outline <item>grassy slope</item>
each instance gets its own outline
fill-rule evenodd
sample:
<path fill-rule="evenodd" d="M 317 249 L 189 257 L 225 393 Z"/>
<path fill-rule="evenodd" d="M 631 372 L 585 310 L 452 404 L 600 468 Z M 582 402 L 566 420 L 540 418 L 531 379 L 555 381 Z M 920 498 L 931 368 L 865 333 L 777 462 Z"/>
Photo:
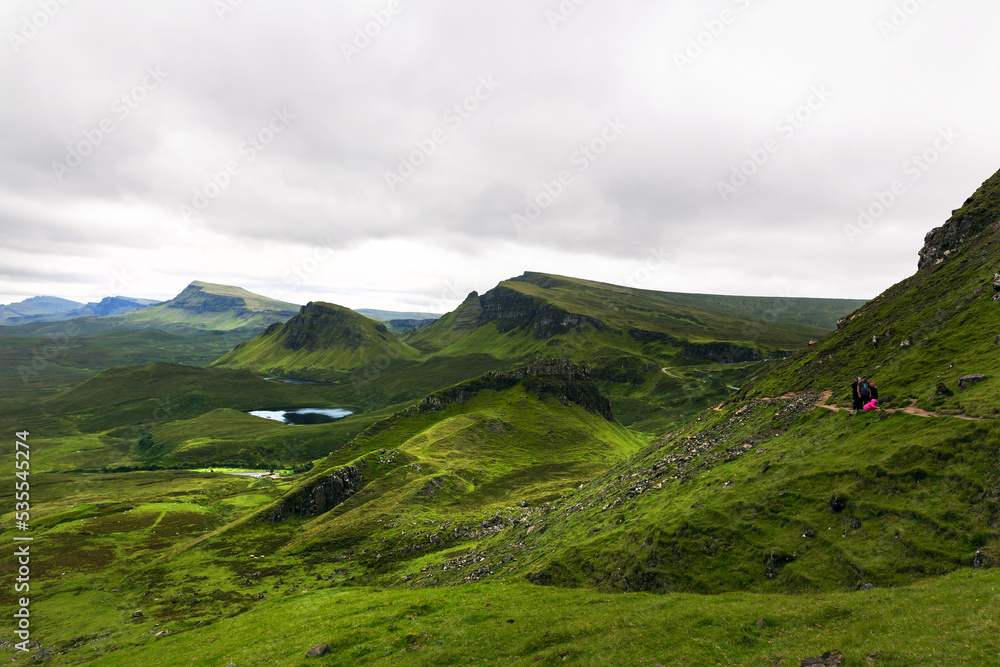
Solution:
<path fill-rule="evenodd" d="M 556 511 L 539 516 L 536 522 L 547 529 L 538 537 L 520 532 L 501 536 L 483 546 L 487 565 L 515 554 L 521 564 L 509 575 L 549 584 L 592 587 L 608 591 L 725 591 L 794 592 L 853 589 L 861 585 L 896 586 L 970 566 L 978 550 L 992 563 L 1000 562 L 1000 503 L 997 458 L 1000 430 L 995 424 L 897 414 L 855 416 L 788 401 L 766 400 L 727 409 L 662 442 L 627 466 L 593 482 Z M 834 507 L 833 498 L 841 499 L 845 507 Z"/>
<path fill-rule="evenodd" d="M 903 405 L 914 402 L 922 408 L 981 416 L 996 416 L 1000 387 L 1000 349 L 996 341 L 1000 328 L 1000 303 L 993 301 L 992 277 L 1000 268 L 1000 235 L 990 230 L 942 263 L 921 271 L 892 287 L 852 315 L 844 327 L 770 372 L 754 385 L 754 393 L 777 395 L 789 389 L 833 390 L 841 404 L 850 404 L 850 384 L 857 375 L 868 374 L 879 388 L 881 397 L 898 396 L 886 405 Z M 986 374 L 989 378 L 960 393 L 957 380 L 967 374 Z M 944 383 L 955 395 L 932 399 L 938 383 Z"/>
<path fill-rule="evenodd" d="M 1000 601 L 1000 573 L 977 573 L 971 581 L 958 574 L 900 589 L 805 596 L 757 595 L 739 592 L 710 597 L 678 593 L 669 597 L 641 594 L 615 596 L 589 591 L 494 583 L 452 588 L 398 591 L 311 583 L 299 592 L 276 597 L 243 615 L 219 619 L 197 613 L 152 628 L 153 619 L 115 626 L 115 632 L 86 646 L 104 665 L 173 664 L 239 665 L 243 666 L 320 664 L 341 665 L 465 665 L 476 662 L 509 665 L 757 665 L 792 664 L 836 649 L 844 653 L 847 665 L 873 664 L 894 667 L 917 665 L 993 664 L 1000 649 L 997 620 L 990 610 Z M 305 659 L 306 652 L 316 644 L 330 644 L 331 652 L 320 661 Z M 89 660 L 82 648 L 64 657 L 66 665 Z M 157 640 L 144 633 L 165 628 L 177 633 Z M 195 619 L 210 623 L 194 630 Z M 192 581 L 192 590 L 205 589 Z"/>
<path fill-rule="evenodd" d="M 79 478 L 68 496 L 39 495 L 49 506 L 39 518 L 39 543 L 47 547 L 38 571 L 46 581 L 63 572 L 32 606 L 39 641 L 67 652 L 52 664 L 83 663 L 99 656 L 103 664 L 299 664 L 312 644 L 331 643 L 333 664 L 467 664 L 475 658 L 519 665 L 571 661 L 581 664 L 772 664 L 841 649 L 851 664 L 878 650 L 878 665 L 987 663 L 1000 650 L 991 605 L 997 601 L 998 574 L 966 569 L 918 583 L 916 579 L 955 568 L 969 559 L 976 537 L 975 473 L 984 457 L 995 471 L 995 443 L 984 442 L 977 430 L 991 427 L 962 422 L 969 432 L 951 432 L 952 419 L 929 422 L 902 415 L 870 421 L 824 412 L 775 414 L 782 404 L 765 402 L 700 423 L 678 439 L 703 439 L 727 422 L 746 437 L 791 426 L 784 434 L 738 459 L 701 468 L 692 460 L 690 480 L 641 493 L 607 511 L 578 509 L 607 491 L 611 501 L 642 479 L 631 476 L 660 461 L 671 443 L 661 443 L 627 467 L 600 472 L 638 444 L 609 421 L 551 400 L 531 400 L 520 386 L 505 392 L 488 392 L 441 412 L 402 414 L 357 438 L 355 447 L 316 467 L 307 480 L 351 460 L 367 459 L 370 486 L 327 515 L 272 524 L 247 523 L 248 513 L 264 511 L 279 490 L 270 484 L 202 475 L 170 481 L 159 472 L 123 475 L 141 486 L 120 485 L 121 497 L 97 508 Z M 613 595 L 623 580 L 648 573 L 690 583 L 676 588 L 732 590 L 724 595 Z M 574 568 L 608 572 L 607 583 L 564 580 L 590 589 L 529 586 L 524 574 L 568 573 Z M 494 512 L 511 524 L 492 539 L 468 531 Z M 540 465 L 574 466 L 585 453 L 593 458 L 592 483 L 559 468 L 535 471 Z M 583 448 L 582 438 L 607 433 L 606 454 Z M 877 590 L 852 592 L 858 562 Z M 453 476 L 431 496 L 417 495 L 429 479 Z M 832 513 L 827 499 L 838 491 L 849 499 L 842 513 Z M 490 568 L 507 576 L 451 588 L 439 584 L 489 577 Z M 775 580 L 764 576 L 770 554 L 779 556 Z M 867 468 L 828 472 L 864 456 Z M 102 563 L 109 548 L 119 550 L 115 567 Z M 808 589 L 810 596 L 761 593 Z M 916 494 L 926 500 L 918 511 L 907 501 Z M 166 562 L 157 557 L 172 545 L 179 546 Z M 820 534 L 808 539 L 799 536 L 806 526 Z M 937 471 L 928 462 L 944 460 L 950 465 Z M 881 443 L 877 457 L 870 454 L 871 440 Z M 149 630 L 174 633 L 155 640 Z M 520 545 L 505 554 L 497 545 Z"/>
<path fill-rule="evenodd" d="M 546 274 L 528 273 L 521 277 L 501 282 L 498 286 L 555 306 L 569 313 L 592 317 L 624 332 L 634 328 L 646 331 L 661 332 L 692 342 L 728 341 L 773 349 L 797 347 L 833 328 L 837 319 L 864 303 L 856 300 L 737 297 L 656 292 Z M 473 343 L 462 343 L 479 312 L 474 298 L 470 298 L 458 309 L 405 338 L 417 349 L 455 354 Z M 482 346 L 482 340 L 473 344 Z"/>
<path fill-rule="evenodd" d="M 69 337 L 8 337 L 0 339 L 0 404 L 6 405 L 21 398 L 33 400 L 79 384 L 102 370 L 157 361 L 199 366 L 210 362 L 244 339 L 241 335 L 230 332 L 193 332 L 188 335 L 154 330 L 123 330 Z"/>
<path fill-rule="evenodd" d="M 148 326 L 161 327 L 172 325 L 183 325 L 199 329 L 228 330 L 248 326 L 265 326 L 275 321 L 282 321 L 293 315 L 298 309 L 297 305 L 268 298 L 237 287 L 194 281 L 177 297 L 160 305 L 135 311 L 118 316 L 117 326 L 127 328 L 140 328 Z M 208 302 L 229 299 L 237 310 L 211 311 L 199 312 Z"/>
<path fill-rule="evenodd" d="M 273 326 L 257 337 L 239 346 L 216 361 L 214 365 L 237 368 L 246 368 L 293 377 L 332 379 L 369 366 L 379 368 L 417 357 L 416 352 L 400 341 L 381 324 L 347 309 L 333 304 L 315 303 L 307 306 L 296 316 L 281 326 Z M 304 346 L 299 341 L 302 336 L 307 342 Z"/>
<path fill-rule="evenodd" d="M 151 465 L 196 467 L 229 464 L 247 466 L 299 465 L 337 449 L 382 415 L 378 412 L 354 415 L 330 424 L 290 426 L 243 414 L 247 410 L 305 407 L 343 407 L 324 398 L 322 386 L 289 384 L 266 381 L 249 372 L 229 369 L 209 369 L 165 363 L 157 363 L 107 370 L 71 390 L 32 404 L 31 410 L 15 411 L 0 422 L 13 428 L 34 430 L 42 437 L 40 465 L 43 470 L 93 469 Z M 152 442 L 140 449 L 137 444 L 144 436 Z"/>

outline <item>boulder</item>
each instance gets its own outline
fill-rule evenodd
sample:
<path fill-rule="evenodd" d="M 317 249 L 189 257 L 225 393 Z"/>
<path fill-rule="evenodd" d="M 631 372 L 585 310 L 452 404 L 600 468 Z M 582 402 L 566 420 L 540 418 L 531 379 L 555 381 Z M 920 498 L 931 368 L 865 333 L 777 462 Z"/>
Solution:
<path fill-rule="evenodd" d="M 952 396 L 955 394 L 943 383 L 938 381 L 936 388 L 935 394 L 931 396 L 931 400 L 940 396 Z"/>
<path fill-rule="evenodd" d="M 981 374 L 970 374 L 962 377 L 958 380 L 959 391 L 963 391 L 970 386 L 981 381 L 985 380 L 988 376 Z"/>
<path fill-rule="evenodd" d="M 848 501 L 847 497 L 844 494 L 836 493 L 828 500 L 831 510 L 838 513 L 843 511 L 847 507 Z"/>
<path fill-rule="evenodd" d="M 132 613 L 132 618 L 141 618 L 143 617 L 143 613 L 141 610 L 137 610 Z"/>
<path fill-rule="evenodd" d="M 844 655 L 838 651 L 830 651 L 824 653 L 821 657 L 805 658 L 801 659 L 800 663 L 800 667 L 814 666 L 817 667 L 821 666 L 826 667 L 838 666 L 844 664 Z"/>
<path fill-rule="evenodd" d="M 306 657 L 320 657 L 324 655 L 330 651 L 330 646 L 327 644 L 321 644 L 319 645 L 315 645 L 307 652 Z"/>

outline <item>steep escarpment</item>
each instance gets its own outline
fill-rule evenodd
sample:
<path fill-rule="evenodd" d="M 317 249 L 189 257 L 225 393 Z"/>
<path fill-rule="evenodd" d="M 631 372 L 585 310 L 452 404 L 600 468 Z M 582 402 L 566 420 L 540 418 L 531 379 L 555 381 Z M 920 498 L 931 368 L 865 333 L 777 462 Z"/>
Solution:
<path fill-rule="evenodd" d="M 529 329 L 536 340 L 546 340 L 558 335 L 589 327 L 602 331 L 608 328 L 604 322 L 592 316 L 572 313 L 557 305 L 537 297 L 522 293 L 502 284 L 479 298 L 480 310 L 476 325 L 478 327 L 494 323 L 499 332 L 506 333 L 519 328 Z"/>
<path fill-rule="evenodd" d="M 332 509 L 352 496 L 364 486 L 364 478 L 358 465 L 348 465 L 314 480 L 292 492 L 261 516 L 262 520 L 274 522 L 282 521 L 292 516 L 303 517 L 311 517 L 318 516 Z"/>
<path fill-rule="evenodd" d="M 175 297 L 158 306 L 133 313 L 132 319 L 139 321 L 159 318 L 167 321 L 210 322 L 231 322 L 239 326 L 247 324 L 267 324 L 284 321 L 295 314 L 297 307 L 293 304 L 267 298 L 238 287 L 220 285 L 198 281 L 194 281 Z"/>
<path fill-rule="evenodd" d="M 431 394 L 410 410 L 414 412 L 432 412 L 439 411 L 449 404 L 463 404 L 484 390 L 503 391 L 522 383 L 524 387 L 538 398 L 548 395 L 556 398 L 565 405 L 573 403 L 608 420 L 613 420 L 610 401 L 602 395 L 591 379 L 589 368 L 579 366 L 566 359 L 543 358 L 530 365 L 510 371 L 491 371 L 479 377 Z"/>
<path fill-rule="evenodd" d="M 926 234 L 923 248 L 919 251 L 918 270 L 922 270 L 938 264 L 957 252 L 974 237 L 989 229 L 994 228 L 1000 219 L 1000 170 L 979 188 L 960 208 L 953 211 L 952 216 L 942 226 L 935 228 Z"/>

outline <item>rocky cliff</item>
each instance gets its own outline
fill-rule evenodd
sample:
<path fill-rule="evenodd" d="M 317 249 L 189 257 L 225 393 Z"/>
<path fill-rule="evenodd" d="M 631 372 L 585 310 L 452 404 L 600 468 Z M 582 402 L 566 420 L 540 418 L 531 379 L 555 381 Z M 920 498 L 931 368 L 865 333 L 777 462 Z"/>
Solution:
<path fill-rule="evenodd" d="M 919 251 L 918 270 L 929 268 L 943 261 L 956 252 L 968 241 L 985 230 L 994 228 L 1000 220 L 1000 172 L 997 172 L 980 187 L 942 226 L 935 228 L 926 234 L 923 248 Z"/>
<path fill-rule="evenodd" d="M 566 359 L 543 358 L 530 365 L 510 371 L 491 371 L 479 377 L 429 395 L 418 404 L 407 411 L 414 412 L 436 412 L 442 410 L 449 404 L 463 404 L 484 390 L 504 391 L 520 383 L 538 398 L 548 395 L 567 405 L 573 403 L 610 421 L 614 421 L 609 400 L 602 395 L 591 379 L 590 370 L 584 366 L 579 366 Z"/>
<path fill-rule="evenodd" d="M 306 517 L 318 516 L 332 509 L 346 500 L 363 487 L 364 483 L 362 474 L 358 466 L 349 465 L 334 471 L 311 484 L 292 492 L 270 511 L 261 516 L 263 520 L 274 522 L 282 521 L 291 516 Z"/>
<path fill-rule="evenodd" d="M 545 340 L 588 325 L 603 332 L 607 327 L 604 322 L 589 316 L 573 314 L 553 304 L 502 285 L 479 297 L 480 309 L 476 324 L 477 327 L 492 323 L 496 324 L 498 331 L 505 333 L 520 328 L 531 328 L 534 339 Z"/>

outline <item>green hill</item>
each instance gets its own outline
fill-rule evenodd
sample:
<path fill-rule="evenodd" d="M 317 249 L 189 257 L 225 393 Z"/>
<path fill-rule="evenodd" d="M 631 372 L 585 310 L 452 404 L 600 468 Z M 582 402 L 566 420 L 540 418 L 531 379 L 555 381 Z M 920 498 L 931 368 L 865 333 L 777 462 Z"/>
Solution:
<path fill-rule="evenodd" d="M 416 352 L 396 339 L 384 325 L 340 306 L 318 302 L 304 305 L 298 314 L 285 323 L 273 325 L 257 337 L 239 345 L 228 354 L 216 361 L 214 365 L 237 368 L 249 368 L 260 372 L 299 378 L 331 378 L 369 365 L 386 364 L 414 358 Z"/>
<path fill-rule="evenodd" d="M 861 305 L 863 301 L 835 299 L 740 297 L 657 292 L 547 274 L 529 272 L 500 284 L 482 296 L 472 293 L 459 308 L 409 339 L 414 346 L 427 351 L 438 351 L 456 343 L 462 334 L 493 325 L 498 333 L 524 332 L 541 341 L 590 328 L 628 335 L 638 340 L 654 337 L 664 340 L 675 339 L 692 344 L 725 341 L 768 349 L 795 347 L 832 329 L 839 317 Z"/>

